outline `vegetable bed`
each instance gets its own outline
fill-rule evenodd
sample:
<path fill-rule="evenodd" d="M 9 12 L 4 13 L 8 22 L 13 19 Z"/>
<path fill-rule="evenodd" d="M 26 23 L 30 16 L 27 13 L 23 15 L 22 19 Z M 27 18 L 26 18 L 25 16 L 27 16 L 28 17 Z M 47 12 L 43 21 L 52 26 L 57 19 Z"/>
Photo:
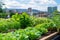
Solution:
<path fill-rule="evenodd" d="M 48 32 L 53 30 L 55 32 L 53 29 L 56 29 L 56 24 L 55 23 L 52 19 L 46 18 L 42 18 L 44 17 L 40 18 L 41 17 L 38 18 L 37 18 L 33 16 L 29 16 L 25 11 L 24 13 L 20 14 L 17 13 L 10 18 L 8 19 L 4 19 L 0 18 L 0 40 L 36 40 L 43 35 L 47 33 L 48 33 Z"/>

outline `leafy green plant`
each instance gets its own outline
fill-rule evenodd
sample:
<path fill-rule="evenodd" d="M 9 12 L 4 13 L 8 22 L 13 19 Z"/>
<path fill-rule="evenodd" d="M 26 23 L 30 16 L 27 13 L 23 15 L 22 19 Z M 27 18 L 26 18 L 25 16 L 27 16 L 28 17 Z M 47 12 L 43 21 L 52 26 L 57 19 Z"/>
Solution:
<path fill-rule="evenodd" d="M 34 21 L 34 24 L 33 25 L 35 26 L 39 24 L 48 23 L 50 23 L 52 20 L 48 18 L 43 18 L 45 17 L 39 18 L 41 17 L 37 18 L 35 17 L 33 21 Z"/>
<path fill-rule="evenodd" d="M 38 38 L 39 37 L 41 37 L 42 32 L 41 32 L 35 28 L 31 27 L 27 27 L 26 29 L 21 29 L 16 31 L 15 33 L 24 34 L 28 35 L 29 40 L 34 40 Z"/>
<path fill-rule="evenodd" d="M 27 35 L 28 35 L 30 40 L 34 40 L 41 36 L 42 33 L 35 28 L 29 27 L 25 29 Z"/>
<path fill-rule="evenodd" d="M 49 31 L 47 29 L 48 25 L 46 24 L 39 24 L 34 27 L 41 32 L 43 33 L 41 34 L 47 33 Z"/>
<path fill-rule="evenodd" d="M 20 17 L 20 23 L 22 28 L 26 28 L 28 26 L 32 26 L 32 21 L 29 15 L 24 12 L 24 14 L 23 12 L 21 16 Z"/>
<path fill-rule="evenodd" d="M 21 15 L 17 13 L 11 17 L 13 18 L 11 19 L 14 19 L 19 22 L 20 18 Z"/>
<path fill-rule="evenodd" d="M 33 23 L 29 15 L 25 12 L 21 14 L 16 13 L 16 15 L 13 15 L 12 18 L 13 18 L 17 21 L 20 22 L 21 29 L 22 28 L 26 28 L 28 26 L 32 26 Z"/>
<path fill-rule="evenodd" d="M 56 11 L 51 14 L 53 14 L 52 19 L 56 25 L 57 30 L 59 33 L 60 25 L 60 15 L 58 11 Z"/>
<path fill-rule="evenodd" d="M 4 34 L 0 33 L 0 39 L 3 40 L 29 40 L 28 36 L 25 34 L 20 34 L 13 32 L 8 33 Z M 7 34 L 7 35 L 6 36 L 6 34 Z"/>
<path fill-rule="evenodd" d="M 20 23 L 18 22 L 14 19 L 8 18 L 10 19 L 2 19 L 1 17 L 0 22 L 0 32 L 7 32 L 8 30 L 15 29 L 19 29 L 20 27 Z"/>

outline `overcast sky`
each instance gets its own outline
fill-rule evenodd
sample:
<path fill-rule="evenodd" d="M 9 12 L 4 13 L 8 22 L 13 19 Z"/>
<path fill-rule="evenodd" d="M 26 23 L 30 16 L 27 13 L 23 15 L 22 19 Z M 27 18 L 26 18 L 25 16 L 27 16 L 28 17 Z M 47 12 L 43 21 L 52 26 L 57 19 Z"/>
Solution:
<path fill-rule="evenodd" d="M 60 0 L 4 0 L 2 1 L 6 4 L 5 7 L 10 8 L 21 8 L 26 9 L 30 7 L 34 9 L 37 9 L 43 11 L 47 11 L 47 7 L 49 6 L 53 6 L 51 7 L 56 6 L 57 6 L 59 11 L 60 11 Z"/>

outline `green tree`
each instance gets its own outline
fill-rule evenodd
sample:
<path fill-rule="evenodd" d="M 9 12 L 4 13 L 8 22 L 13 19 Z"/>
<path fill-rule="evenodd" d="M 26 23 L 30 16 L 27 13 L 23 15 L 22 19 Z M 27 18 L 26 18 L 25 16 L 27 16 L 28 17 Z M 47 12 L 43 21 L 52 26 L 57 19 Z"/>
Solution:
<path fill-rule="evenodd" d="M 0 13 L 4 12 L 3 11 L 2 7 L 4 7 L 2 6 L 6 4 L 3 3 L 3 0 L 0 0 Z"/>

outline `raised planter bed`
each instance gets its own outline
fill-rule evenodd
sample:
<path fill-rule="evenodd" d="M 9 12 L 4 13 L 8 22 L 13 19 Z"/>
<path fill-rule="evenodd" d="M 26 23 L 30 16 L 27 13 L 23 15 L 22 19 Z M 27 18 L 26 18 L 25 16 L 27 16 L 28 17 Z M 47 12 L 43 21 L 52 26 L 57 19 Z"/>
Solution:
<path fill-rule="evenodd" d="M 50 40 L 58 34 L 58 32 L 55 32 L 51 33 L 49 35 L 49 33 L 46 35 L 41 37 L 39 40 Z"/>
<path fill-rule="evenodd" d="M 56 36 L 50 40 L 60 40 L 60 35 L 58 35 Z"/>

